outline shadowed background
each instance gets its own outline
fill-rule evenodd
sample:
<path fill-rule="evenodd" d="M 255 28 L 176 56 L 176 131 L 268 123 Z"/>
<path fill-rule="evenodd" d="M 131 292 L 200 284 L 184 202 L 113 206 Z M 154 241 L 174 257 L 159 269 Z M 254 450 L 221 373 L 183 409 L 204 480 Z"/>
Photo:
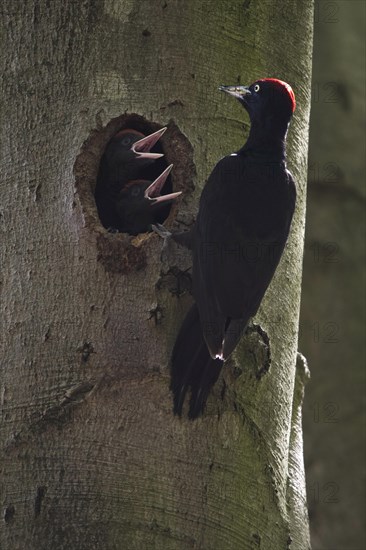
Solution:
<path fill-rule="evenodd" d="M 364 301 L 365 227 L 365 175 L 364 88 L 365 46 L 365 3 L 357 0 L 333 1 L 317 0 L 315 13 L 312 102 L 310 132 L 309 177 L 299 350 L 307 357 L 311 373 L 311 379 L 305 391 L 304 418 L 305 463 L 307 474 L 307 489 L 313 550 L 361 550 L 366 548 L 364 520 L 365 514 L 364 464 L 365 460 L 364 430 L 365 416 L 362 404 L 365 388 Z"/>

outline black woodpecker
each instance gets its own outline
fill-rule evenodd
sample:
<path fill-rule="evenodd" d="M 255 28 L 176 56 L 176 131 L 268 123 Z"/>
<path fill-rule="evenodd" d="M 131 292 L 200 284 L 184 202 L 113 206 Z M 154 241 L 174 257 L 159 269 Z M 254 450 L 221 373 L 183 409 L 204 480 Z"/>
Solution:
<path fill-rule="evenodd" d="M 177 192 L 161 195 L 162 189 L 173 166 L 171 163 L 164 171 L 161 175 L 152 182 L 151 181 L 138 179 L 127 182 L 116 196 L 115 209 L 118 217 L 118 221 L 115 227 L 118 231 L 126 232 L 132 235 L 136 235 L 151 230 L 151 226 L 156 220 L 157 214 L 162 207 L 170 203 L 182 193 Z"/>
<path fill-rule="evenodd" d="M 275 79 L 269 78 L 257 81 L 249 86 L 220 86 L 220 90 L 237 99 L 249 114 L 251 125 L 249 136 L 243 147 L 236 152 L 220 160 L 213 170 L 202 192 L 196 222 L 187 239 L 193 255 L 193 293 L 195 302 L 182 325 L 173 350 L 171 365 L 171 388 L 174 395 L 174 413 L 181 415 L 186 393 L 191 390 L 189 417 L 194 419 L 203 412 L 209 391 L 217 379 L 223 365 L 235 348 L 251 317 L 255 315 L 279 262 L 287 240 L 296 203 L 296 189 L 292 174 L 287 170 L 285 149 L 288 126 L 295 108 L 295 96 L 288 83 Z M 181 237 L 172 235 L 178 242 L 182 242 Z"/>
<path fill-rule="evenodd" d="M 138 177 L 142 170 L 147 166 L 164 155 L 160 153 L 153 153 L 150 151 L 167 129 L 165 127 L 147 136 L 136 130 L 132 129 L 124 129 L 114 135 L 108 144 L 101 160 L 95 193 L 95 199 L 98 211 L 99 217 L 104 227 L 116 229 L 118 227 L 119 217 L 115 207 L 117 196 L 126 183 Z"/>

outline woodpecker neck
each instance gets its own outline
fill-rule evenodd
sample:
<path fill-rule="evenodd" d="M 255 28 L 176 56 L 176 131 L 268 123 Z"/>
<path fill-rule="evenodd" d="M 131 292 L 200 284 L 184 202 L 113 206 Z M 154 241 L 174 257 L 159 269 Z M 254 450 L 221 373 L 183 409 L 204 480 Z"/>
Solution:
<path fill-rule="evenodd" d="M 279 123 L 278 120 L 272 118 L 266 120 L 264 124 L 263 121 L 252 120 L 252 122 L 248 139 L 240 151 L 248 155 L 256 157 L 257 156 L 269 158 L 273 160 L 283 161 L 286 160 L 286 138 L 288 127 L 288 123 Z"/>

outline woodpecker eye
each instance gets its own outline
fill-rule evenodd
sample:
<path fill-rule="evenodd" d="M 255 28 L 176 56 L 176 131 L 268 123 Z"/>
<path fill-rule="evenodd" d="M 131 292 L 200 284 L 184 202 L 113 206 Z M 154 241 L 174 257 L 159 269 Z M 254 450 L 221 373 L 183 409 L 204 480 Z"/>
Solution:
<path fill-rule="evenodd" d="M 254 87 L 254 92 L 259 92 L 260 91 L 260 87 L 257 83 Z"/>
<path fill-rule="evenodd" d="M 132 187 L 130 192 L 131 196 L 136 197 L 140 194 L 140 188 L 138 186 L 134 186 Z"/>
<path fill-rule="evenodd" d="M 121 141 L 121 145 L 126 146 L 130 145 L 131 141 L 132 140 L 128 137 L 124 137 Z"/>

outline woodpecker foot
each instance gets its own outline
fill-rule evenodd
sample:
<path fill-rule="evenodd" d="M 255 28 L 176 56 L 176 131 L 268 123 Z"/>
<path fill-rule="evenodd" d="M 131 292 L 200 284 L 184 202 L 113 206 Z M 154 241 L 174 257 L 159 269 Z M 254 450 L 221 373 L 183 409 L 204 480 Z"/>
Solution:
<path fill-rule="evenodd" d="M 110 233 L 114 234 L 119 233 L 119 230 L 116 228 L 112 227 L 108 227 L 107 230 Z"/>
<path fill-rule="evenodd" d="M 161 224 L 157 223 L 151 226 L 153 231 L 157 234 L 162 238 L 164 239 L 164 241 L 172 236 L 172 233 Z"/>
<path fill-rule="evenodd" d="M 157 223 L 151 225 L 152 230 L 163 239 L 163 244 L 160 257 L 161 261 L 163 262 L 167 261 L 169 255 L 168 253 L 169 243 L 171 239 L 172 235 L 173 234 L 162 225 L 162 224 Z"/>

